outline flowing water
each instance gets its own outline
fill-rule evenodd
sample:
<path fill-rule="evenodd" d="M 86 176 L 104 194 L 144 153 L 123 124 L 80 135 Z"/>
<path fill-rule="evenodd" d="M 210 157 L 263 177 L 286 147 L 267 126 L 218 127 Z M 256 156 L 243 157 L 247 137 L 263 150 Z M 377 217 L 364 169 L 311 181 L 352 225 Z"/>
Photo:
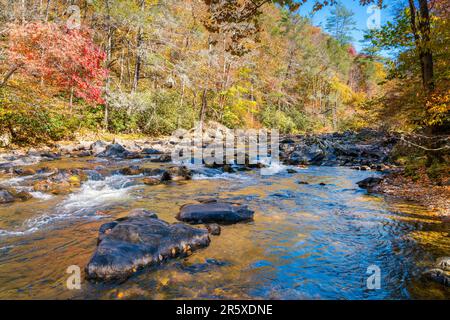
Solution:
<path fill-rule="evenodd" d="M 356 186 L 355 182 L 375 174 L 338 167 L 310 167 L 295 174 L 288 174 L 285 167 L 272 167 L 273 175 L 263 176 L 257 171 L 224 174 L 214 170 L 199 169 L 193 180 L 153 186 L 143 185 L 141 176 L 112 175 L 105 178 L 94 174 L 74 193 L 64 196 L 53 196 L 35 192 L 32 200 L 0 206 L 0 299 L 115 299 L 120 298 L 143 299 L 261 298 L 286 299 L 406 299 L 427 298 L 450 299 L 449 289 L 421 278 L 421 272 L 438 257 L 450 254 L 449 226 L 434 213 L 414 204 L 371 195 Z M 123 215 L 132 208 L 146 208 L 156 212 L 161 219 L 172 222 L 181 205 L 209 198 L 225 199 L 248 204 L 255 212 L 254 222 L 222 227 L 222 235 L 212 236 L 210 247 L 194 252 L 189 258 L 173 260 L 161 266 L 145 269 L 122 283 L 95 284 L 83 280 L 81 290 L 70 290 L 66 288 L 67 268 L 71 265 L 79 265 L 82 270 L 95 250 L 98 229 L 101 224 Z M 58 168 L 104 168 L 123 167 L 131 162 L 113 163 L 88 158 L 77 160 L 60 160 L 37 165 Z M 375 264 L 381 271 L 381 289 L 373 290 L 367 289 L 368 268 Z M 36 177 L 16 178 L 1 176 L 0 183 L 6 185 L 27 186 L 26 180 Z M 133 164 L 151 167 L 160 166 L 139 160 Z M 299 179 L 310 184 L 298 184 Z"/>

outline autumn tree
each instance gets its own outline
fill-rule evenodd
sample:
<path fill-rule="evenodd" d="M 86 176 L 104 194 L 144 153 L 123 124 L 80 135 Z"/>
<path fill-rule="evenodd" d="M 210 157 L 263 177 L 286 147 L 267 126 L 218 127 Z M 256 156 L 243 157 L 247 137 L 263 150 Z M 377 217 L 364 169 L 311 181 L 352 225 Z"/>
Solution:
<path fill-rule="evenodd" d="M 32 22 L 21 25 L 10 25 L 8 55 L 11 67 L 2 81 L 3 87 L 12 75 L 19 72 L 33 78 L 50 83 L 71 92 L 71 104 L 73 94 L 91 103 L 102 103 L 103 83 L 108 71 L 102 66 L 105 59 L 105 53 L 97 47 L 92 40 L 91 31 L 87 29 L 79 30 L 70 30 L 66 26 L 53 23 Z"/>

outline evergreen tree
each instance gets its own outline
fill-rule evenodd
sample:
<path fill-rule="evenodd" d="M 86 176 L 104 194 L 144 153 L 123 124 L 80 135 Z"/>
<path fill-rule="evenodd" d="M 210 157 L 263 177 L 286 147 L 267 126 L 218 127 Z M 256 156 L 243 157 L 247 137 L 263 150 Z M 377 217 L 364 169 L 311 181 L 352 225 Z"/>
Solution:
<path fill-rule="evenodd" d="M 330 11 L 331 15 L 327 19 L 325 27 L 328 32 L 336 39 L 342 44 L 347 44 L 353 40 L 351 33 L 355 28 L 356 23 L 354 19 L 354 14 L 351 10 L 346 8 L 342 3 L 338 2 L 332 10 Z"/>

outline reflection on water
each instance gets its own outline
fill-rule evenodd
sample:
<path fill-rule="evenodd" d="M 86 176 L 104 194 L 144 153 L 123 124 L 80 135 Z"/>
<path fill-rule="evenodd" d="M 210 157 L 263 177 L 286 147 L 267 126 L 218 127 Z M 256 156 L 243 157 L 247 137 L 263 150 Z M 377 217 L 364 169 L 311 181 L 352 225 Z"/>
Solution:
<path fill-rule="evenodd" d="M 354 183 L 374 173 L 329 167 L 311 167 L 296 174 L 288 174 L 283 170 L 276 170 L 276 175 L 262 176 L 256 171 L 233 174 L 223 174 L 206 168 L 196 174 L 194 180 L 166 185 L 148 186 L 142 184 L 140 176 L 114 176 L 86 181 L 79 190 L 68 196 L 37 197 L 27 202 L 0 206 L 0 298 L 26 299 L 35 298 L 115 299 L 119 298 L 142 299 L 263 298 L 286 299 L 381 299 L 450 298 L 449 290 L 439 285 L 424 281 L 420 276 L 421 271 L 438 257 L 450 254 L 449 224 L 442 222 L 436 214 L 411 203 L 387 201 L 381 197 L 369 196 Z M 222 227 L 222 235 L 212 238 L 211 245 L 182 260 L 174 260 L 162 266 L 142 271 L 124 283 L 94 284 L 83 281 L 81 290 L 68 290 L 65 286 L 67 266 L 74 265 L 84 267 L 95 249 L 98 226 L 121 215 L 129 209 L 143 207 L 155 211 L 161 219 L 172 222 L 181 205 L 210 197 L 232 200 L 248 204 L 255 212 L 255 222 Z M 381 290 L 366 289 L 367 267 L 374 264 L 381 268 Z M 76 163 L 60 160 L 45 165 L 68 168 L 74 166 L 93 169 L 100 164 L 90 160 L 80 160 Z M 298 184 L 299 179 L 310 184 Z"/>

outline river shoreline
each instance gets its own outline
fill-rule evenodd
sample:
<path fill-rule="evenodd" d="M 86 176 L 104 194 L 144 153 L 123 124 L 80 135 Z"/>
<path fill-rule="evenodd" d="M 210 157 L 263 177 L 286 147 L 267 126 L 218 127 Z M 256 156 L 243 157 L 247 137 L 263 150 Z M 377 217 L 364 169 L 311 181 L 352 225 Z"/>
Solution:
<path fill-rule="evenodd" d="M 398 198 L 424 205 L 444 217 L 450 216 L 450 188 L 449 184 L 439 185 L 429 179 L 426 174 L 422 174 L 419 179 L 413 180 L 405 175 L 403 168 L 392 163 L 388 156 L 398 140 L 396 134 L 365 129 L 357 133 L 351 132 L 314 135 L 292 135 L 280 137 L 280 157 L 282 162 L 288 165 L 301 167 L 305 165 L 330 166 L 345 166 L 353 169 L 385 173 L 383 180 L 369 192 L 381 194 L 387 197 Z M 31 147 L 0 148 L 0 171 L 20 169 L 45 161 L 57 160 L 63 158 L 80 158 L 88 156 L 96 156 L 104 150 L 109 145 L 118 145 L 124 148 L 127 153 L 123 158 L 128 160 L 146 157 L 150 154 L 155 158 L 154 162 L 170 162 L 170 155 L 174 148 L 174 144 L 170 137 L 147 137 L 132 135 L 122 135 L 118 137 L 113 135 L 90 134 L 76 137 L 76 141 L 61 141 L 46 145 Z M 225 131 L 230 130 L 214 122 L 212 126 L 208 126 L 205 130 L 203 138 L 211 139 L 207 133 L 213 129 Z"/>
<path fill-rule="evenodd" d="M 415 202 L 427 207 L 431 210 L 436 211 L 444 219 L 450 221 L 450 185 L 438 185 L 430 180 L 426 175 L 422 175 L 421 178 L 416 181 L 405 175 L 404 170 L 400 170 L 397 172 L 388 174 L 384 178 L 378 185 L 373 188 L 372 192 L 381 194 L 387 197 L 398 198 L 409 201 Z"/>

